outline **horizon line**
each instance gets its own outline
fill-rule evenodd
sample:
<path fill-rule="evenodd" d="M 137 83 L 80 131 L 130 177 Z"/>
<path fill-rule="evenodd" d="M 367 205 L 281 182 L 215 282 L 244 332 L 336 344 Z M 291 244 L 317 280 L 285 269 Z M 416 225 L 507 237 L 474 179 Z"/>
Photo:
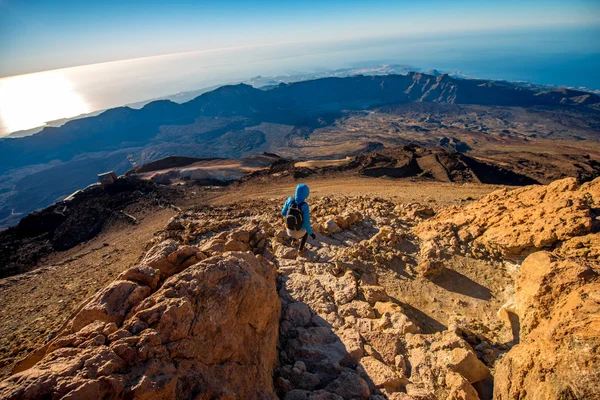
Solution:
<path fill-rule="evenodd" d="M 417 37 L 424 37 L 439 34 L 439 30 L 429 32 L 417 32 L 413 33 L 409 32 L 388 34 L 380 34 L 369 36 L 362 36 L 339 39 L 311 40 L 290 41 L 271 43 L 262 43 L 254 45 L 231 46 L 178 52 L 152 55 L 114 60 L 103 61 L 86 64 L 80 64 L 69 66 L 29 72 L 13 75 L 0 76 L 0 84 L 2 80 L 49 72 L 54 72 L 74 69 L 78 68 L 139 61 L 144 60 L 166 58 L 186 55 L 208 53 L 232 50 L 236 50 L 300 44 L 339 43 L 358 40 L 370 40 Z M 444 30 L 443 32 L 456 34 L 474 32 L 490 32 L 501 31 L 509 29 L 541 29 L 554 27 L 559 28 L 588 28 L 593 27 L 600 28 L 599 24 L 592 22 L 583 25 L 579 23 L 568 22 L 563 24 L 549 23 L 544 23 L 532 25 L 510 25 L 490 27 L 483 27 L 451 29 Z"/>

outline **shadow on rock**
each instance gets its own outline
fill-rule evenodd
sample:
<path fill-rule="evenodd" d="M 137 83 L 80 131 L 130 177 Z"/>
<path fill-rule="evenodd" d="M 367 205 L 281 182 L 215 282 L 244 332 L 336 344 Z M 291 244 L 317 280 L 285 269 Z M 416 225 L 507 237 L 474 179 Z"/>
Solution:
<path fill-rule="evenodd" d="M 278 289 L 282 304 L 278 347 L 279 355 L 279 364 L 274 375 L 276 393 L 282 399 L 289 400 L 312 399 L 368 399 L 377 390 L 373 381 L 358 363 L 364 353 L 360 335 L 355 331 L 342 338 L 335 333 L 332 325 L 302 301 L 296 301 L 288 291 L 286 285 L 289 278 L 280 275 L 278 282 Z"/>
<path fill-rule="evenodd" d="M 447 329 L 445 325 L 428 315 L 422 311 L 406 303 L 404 303 L 395 298 L 390 296 L 391 301 L 401 306 L 404 311 L 409 318 L 417 324 L 423 333 L 428 334 L 439 332 L 441 332 Z"/>
<path fill-rule="evenodd" d="M 433 283 L 449 291 L 482 300 L 487 300 L 491 299 L 491 291 L 486 287 L 478 283 L 454 270 L 446 268 L 443 268 L 439 275 L 431 279 Z"/>

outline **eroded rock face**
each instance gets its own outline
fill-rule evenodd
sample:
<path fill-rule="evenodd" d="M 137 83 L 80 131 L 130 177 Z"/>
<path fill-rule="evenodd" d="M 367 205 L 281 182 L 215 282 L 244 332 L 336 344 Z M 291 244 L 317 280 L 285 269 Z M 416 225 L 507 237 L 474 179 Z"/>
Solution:
<path fill-rule="evenodd" d="M 178 244 L 173 240 L 166 240 L 155 245 L 148 253 L 142 261 L 142 265 L 146 265 L 159 271 L 162 280 L 206 258 L 205 254 L 201 252 L 198 248 L 191 246 L 178 247 Z"/>
<path fill-rule="evenodd" d="M 436 248 L 442 248 L 447 252 L 471 253 L 476 256 L 516 256 L 536 251 L 590 231 L 592 227 L 591 200 L 600 198 L 600 177 L 579 187 L 574 177 L 552 182 L 546 186 L 528 186 L 510 191 L 503 189 L 492 193 L 478 201 L 463 208 L 455 207 L 444 210 L 418 227 L 416 232 L 422 241 Z"/>
<path fill-rule="evenodd" d="M 228 253 L 198 263 L 167 279 L 160 288 L 151 294 L 157 271 L 146 267 L 122 274 L 121 278 L 135 278 L 137 282 L 118 280 L 97 295 L 74 318 L 68 330 L 48 345 L 42 359 L 30 368 L 0 383 L 0 397 L 12 399 L 61 398 L 79 399 L 104 398 L 174 399 L 179 398 L 244 398 L 275 399 L 272 375 L 277 356 L 276 347 L 280 302 L 275 288 L 276 269 L 273 264 L 250 253 Z"/>
<path fill-rule="evenodd" d="M 539 252 L 531 255 L 524 261 L 518 281 L 515 306 L 521 325 L 521 343 L 512 348 L 496 368 L 494 398 L 499 400 L 525 398 L 534 399 L 599 399 L 598 385 L 600 378 L 600 284 L 598 264 L 582 259 L 567 260 L 547 252 Z"/>

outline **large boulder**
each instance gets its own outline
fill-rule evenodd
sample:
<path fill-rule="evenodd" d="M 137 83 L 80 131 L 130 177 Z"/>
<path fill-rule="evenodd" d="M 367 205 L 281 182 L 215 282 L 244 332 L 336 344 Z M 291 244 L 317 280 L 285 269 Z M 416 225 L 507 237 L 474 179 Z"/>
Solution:
<path fill-rule="evenodd" d="M 523 263 L 520 275 L 517 279 L 515 309 L 521 324 L 521 343 L 513 347 L 496 367 L 494 392 L 495 400 L 525 398 L 534 400 L 549 399 L 600 399 L 598 384 L 600 380 L 600 284 L 598 264 L 581 259 L 567 260 L 545 252 L 531 254 Z"/>
<path fill-rule="evenodd" d="M 276 362 L 276 342 L 281 305 L 276 290 L 276 270 L 274 265 L 249 253 L 228 253 L 201 262 L 166 280 L 152 295 L 150 287 L 124 280 L 117 281 L 98 294 L 90 304 L 104 304 L 105 308 L 93 306 L 87 314 L 86 321 L 77 316 L 72 323 L 73 333 L 62 335 L 49 344 L 41 361 L 0 383 L 0 399 L 66 398 L 73 399 L 105 398 L 167 399 L 184 398 L 238 398 L 275 399 L 272 372 Z M 121 311 L 114 300 L 118 293 L 126 300 Z M 143 300 L 138 288 L 147 288 Z M 139 270 L 128 275 L 140 277 Z"/>
<path fill-rule="evenodd" d="M 515 291 L 515 305 L 519 318 L 521 340 L 525 339 L 539 324 L 550 316 L 554 309 L 570 291 L 577 289 L 584 283 L 598 278 L 598 265 L 593 266 L 588 262 L 583 260 L 567 259 L 555 255 L 546 251 L 539 251 L 526 258 L 521 267 L 520 273 L 516 280 Z"/>

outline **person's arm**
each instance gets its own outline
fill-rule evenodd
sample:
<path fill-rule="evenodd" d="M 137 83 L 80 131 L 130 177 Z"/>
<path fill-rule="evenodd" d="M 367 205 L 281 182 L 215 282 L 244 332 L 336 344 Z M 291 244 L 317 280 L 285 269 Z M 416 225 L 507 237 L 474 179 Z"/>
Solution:
<path fill-rule="evenodd" d="M 290 206 L 291 201 L 291 197 L 289 197 L 286 201 L 281 212 L 281 214 L 284 218 L 287 214 L 288 210 Z"/>
<path fill-rule="evenodd" d="M 313 233 L 312 228 L 310 221 L 310 214 L 309 205 L 305 202 L 302 208 L 303 220 L 303 224 L 302 228 L 306 230 L 307 234 L 312 237 Z"/>

